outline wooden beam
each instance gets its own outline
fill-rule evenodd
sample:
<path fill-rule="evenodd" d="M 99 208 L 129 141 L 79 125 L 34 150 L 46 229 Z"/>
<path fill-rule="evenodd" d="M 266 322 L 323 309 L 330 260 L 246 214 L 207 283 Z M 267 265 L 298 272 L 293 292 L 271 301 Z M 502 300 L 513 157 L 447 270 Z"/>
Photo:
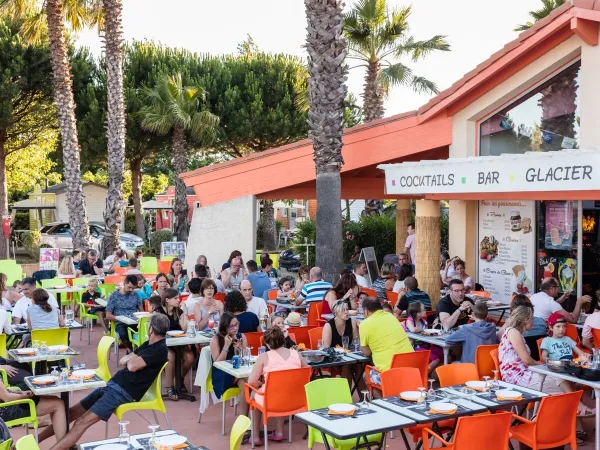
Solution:
<path fill-rule="evenodd" d="M 571 30 L 578 36 L 587 44 L 591 46 L 595 46 L 598 45 L 598 32 L 599 34 L 598 22 L 576 17 L 571 18 Z"/>

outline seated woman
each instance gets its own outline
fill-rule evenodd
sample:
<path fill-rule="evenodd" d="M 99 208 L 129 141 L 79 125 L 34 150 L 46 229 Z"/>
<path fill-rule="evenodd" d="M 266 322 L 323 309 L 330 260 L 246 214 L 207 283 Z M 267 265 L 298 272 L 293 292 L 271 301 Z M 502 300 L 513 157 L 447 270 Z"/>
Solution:
<path fill-rule="evenodd" d="M 49 304 L 49 294 L 43 289 L 34 289 L 32 296 L 33 303 L 27 310 L 27 323 L 30 330 L 45 329 L 56 328 L 65 326 L 64 319 L 57 308 Z"/>
<path fill-rule="evenodd" d="M 124 249 L 118 249 L 116 253 L 115 259 L 113 263 L 110 267 L 108 271 L 108 273 L 114 273 L 117 268 L 123 268 L 128 267 L 129 263 L 128 261 L 127 254 Z"/>
<path fill-rule="evenodd" d="M 214 298 L 214 294 L 216 293 L 217 287 L 214 281 L 210 279 L 203 279 L 200 289 L 201 300 L 195 303 L 193 312 L 194 314 L 194 318 L 198 325 L 198 328 L 203 331 L 208 331 L 212 328 L 209 324 L 209 321 L 213 320 L 212 324 L 214 327 L 214 323 L 218 322 L 220 317 L 224 310 L 224 304 Z"/>
<path fill-rule="evenodd" d="M 322 314 L 331 314 L 334 304 L 339 300 L 343 300 L 349 305 L 349 309 L 357 310 L 358 305 L 357 298 L 360 288 L 353 273 L 349 270 L 345 270 L 341 272 L 340 278 L 333 288 L 326 292 L 323 302 Z"/>
<path fill-rule="evenodd" d="M 172 284 L 173 288 L 177 289 L 180 293 L 184 291 L 186 287 L 188 279 L 183 269 L 183 264 L 181 258 L 174 258 L 171 262 L 171 266 L 169 274 L 174 278 L 174 283 Z"/>
<path fill-rule="evenodd" d="M 396 293 L 405 292 L 407 290 L 404 284 L 404 280 L 408 277 L 413 275 L 412 266 L 409 264 L 401 264 L 398 276 L 398 280 L 395 282 L 392 290 Z"/>
<path fill-rule="evenodd" d="M 540 374 L 534 373 L 529 370 L 529 366 L 541 364 L 531 357 L 529 349 L 523 336 L 524 331 L 531 330 L 533 323 L 533 308 L 528 306 L 518 306 L 512 312 L 506 323 L 506 328 L 501 338 L 498 350 L 499 367 L 503 381 L 550 394 L 558 394 L 564 392 L 559 385 L 567 381 L 550 376 L 546 376 L 543 386 Z"/>
<path fill-rule="evenodd" d="M 175 289 L 170 288 L 166 290 L 162 300 L 161 306 L 156 308 L 153 312 L 166 315 L 168 317 L 170 324 L 169 330 L 180 330 L 185 331 L 187 328 L 188 316 L 179 307 L 179 292 Z M 167 395 L 170 400 L 177 401 L 178 399 L 177 393 L 174 387 L 175 369 L 175 361 L 176 355 L 175 351 L 169 348 L 168 357 L 168 363 L 165 370 Z M 185 346 L 181 354 L 182 359 L 181 382 L 182 389 L 185 389 L 185 376 L 193 364 L 195 358 L 193 352 Z"/>
<path fill-rule="evenodd" d="M 239 320 L 239 333 L 256 332 L 262 332 L 262 328 L 260 326 L 260 322 L 258 318 L 254 313 L 247 311 L 247 303 L 243 295 L 239 290 L 230 291 L 226 296 L 224 310 L 231 313 Z"/>
<path fill-rule="evenodd" d="M 396 277 L 394 265 L 391 263 L 384 263 L 381 267 L 379 277 L 374 280 L 371 287 L 375 290 L 377 294 L 377 298 L 381 300 L 387 300 L 386 291 L 392 291 L 396 281 Z"/>
<path fill-rule="evenodd" d="M 451 260 L 447 261 L 442 279 L 445 284 L 447 284 L 453 279 L 458 279 L 462 281 L 465 287 L 465 293 L 469 293 L 471 290 L 475 290 L 475 283 L 471 277 L 466 273 L 466 266 L 465 262 L 457 257 L 456 257 Z M 452 276 L 448 275 L 451 267 L 453 267 L 455 272 Z"/>
<path fill-rule="evenodd" d="M 152 293 L 151 295 L 157 295 L 161 297 L 161 298 L 164 297 L 164 293 L 166 289 L 171 287 L 168 276 L 166 274 L 162 273 L 158 273 L 155 278 L 156 284 L 156 288 Z"/>
<path fill-rule="evenodd" d="M 285 347 L 285 339 L 283 331 L 278 327 L 274 327 L 265 332 L 264 341 L 268 351 L 259 356 L 248 379 L 248 383 L 262 392 L 264 392 L 264 383 L 260 381 L 263 376 L 266 384 L 268 381 L 268 374 L 275 371 L 295 369 L 309 366 L 300 354 L 295 350 L 290 350 Z M 275 420 L 275 431 L 269 434 L 267 438 L 273 441 L 282 441 L 286 439 L 283 431 L 284 421 L 284 417 L 277 417 Z M 261 415 L 259 414 L 253 418 L 255 440 L 253 445 L 262 445 L 259 432 L 261 420 Z M 264 401 L 264 397 L 260 394 L 255 394 L 254 399 L 258 404 L 262 405 Z"/>
<path fill-rule="evenodd" d="M 282 312 L 276 312 L 271 315 L 270 319 L 271 325 L 270 323 L 270 328 L 278 327 L 283 331 L 285 340 L 285 347 L 289 349 L 296 347 L 297 343 L 293 341 L 289 335 L 288 329 L 285 324 L 285 319 L 286 313 Z"/>
<path fill-rule="evenodd" d="M 341 300 L 334 303 L 333 310 L 334 318 L 331 319 L 323 326 L 322 341 L 324 348 L 335 347 L 342 347 L 342 337 L 347 337 L 350 345 L 353 339 L 358 337 L 358 327 L 356 321 L 350 318 L 347 304 Z"/>
<path fill-rule="evenodd" d="M 54 396 L 34 396 L 31 391 L 8 391 L 6 387 L 0 379 L 0 404 L 17 400 L 32 399 L 37 407 L 35 407 L 38 418 L 45 415 L 50 415 L 52 426 L 47 428 L 40 432 L 39 437 L 39 442 L 41 442 L 54 434 L 58 442 L 66 433 L 66 419 L 64 403 L 61 399 Z M 6 422 L 22 418 L 29 416 L 29 405 L 25 404 L 15 404 L 17 405 L 4 406 L 0 407 L 0 419 Z"/>
<path fill-rule="evenodd" d="M 74 265 L 73 258 L 71 255 L 67 255 L 62 260 L 57 272 L 57 277 L 66 279 L 73 278 L 77 278 L 77 272 Z"/>
<path fill-rule="evenodd" d="M 236 352 L 241 354 L 241 350 L 247 347 L 247 342 L 244 336 L 239 331 L 239 321 L 233 314 L 226 312 L 221 315 L 218 332 L 210 341 L 210 349 L 213 362 L 231 360 Z M 212 371 L 212 377 L 213 389 L 217 398 L 221 398 L 223 394 L 227 389 L 237 386 L 243 393 L 246 380 L 242 378 L 238 379 L 227 373 L 213 366 Z M 248 415 L 248 407 L 244 395 L 240 395 L 241 410 L 241 414 Z"/>

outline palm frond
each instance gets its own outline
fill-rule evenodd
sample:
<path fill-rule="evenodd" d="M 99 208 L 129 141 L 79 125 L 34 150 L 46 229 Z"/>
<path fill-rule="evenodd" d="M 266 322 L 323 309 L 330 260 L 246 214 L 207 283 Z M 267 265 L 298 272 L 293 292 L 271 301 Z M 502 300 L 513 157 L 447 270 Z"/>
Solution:
<path fill-rule="evenodd" d="M 48 38 L 48 31 L 45 11 L 41 11 L 30 15 L 24 20 L 20 30 L 21 34 L 26 41 L 32 44 L 41 44 L 46 42 Z"/>
<path fill-rule="evenodd" d="M 414 76 L 411 81 L 411 85 L 414 91 L 418 93 L 433 94 L 439 94 L 439 89 L 435 83 L 423 77 Z"/>
<path fill-rule="evenodd" d="M 216 139 L 219 120 L 218 116 L 204 110 L 194 114 L 191 120 L 190 128 L 190 132 L 193 138 L 200 142 L 204 146 L 208 146 L 214 143 Z"/>
<path fill-rule="evenodd" d="M 397 47 L 396 52 L 396 56 L 399 57 L 405 53 L 412 54 L 412 60 L 415 62 L 435 51 L 450 51 L 450 45 L 446 39 L 446 36 L 442 35 L 437 35 L 427 40 L 419 41 L 415 41 L 412 36 L 407 39 L 405 43 Z"/>
<path fill-rule="evenodd" d="M 386 17 L 386 4 L 385 0 L 361 0 L 356 4 L 355 9 L 360 20 L 362 22 L 371 26 L 375 26 L 384 22 Z"/>
<path fill-rule="evenodd" d="M 529 11 L 529 16 L 534 20 L 522 25 L 518 25 L 513 31 L 524 31 L 532 27 L 534 23 L 539 21 L 546 17 L 555 9 L 563 5 L 567 0 L 542 0 L 542 7 L 537 10 Z"/>
<path fill-rule="evenodd" d="M 395 63 L 381 69 L 377 77 L 377 81 L 384 94 L 387 96 L 391 87 L 400 86 L 405 86 L 409 84 L 412 78 L 412 70 L 401 63 Z"/>

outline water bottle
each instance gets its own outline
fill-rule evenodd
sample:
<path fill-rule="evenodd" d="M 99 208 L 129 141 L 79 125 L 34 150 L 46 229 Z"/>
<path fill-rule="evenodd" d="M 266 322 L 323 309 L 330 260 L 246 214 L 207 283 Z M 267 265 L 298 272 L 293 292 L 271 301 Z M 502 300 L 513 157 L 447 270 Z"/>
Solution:
<path fill-rule="evenodd" d="M 186 336 L 190 338 L 194 338 L 196 333 L 196 324 L 194 319 L 188 321 Z"/>

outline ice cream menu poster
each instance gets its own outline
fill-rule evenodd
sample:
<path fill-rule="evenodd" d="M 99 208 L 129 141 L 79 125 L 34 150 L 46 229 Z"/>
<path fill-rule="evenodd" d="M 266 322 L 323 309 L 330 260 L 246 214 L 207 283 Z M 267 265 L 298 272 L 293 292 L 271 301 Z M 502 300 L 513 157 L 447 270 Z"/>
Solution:
<path fill-rule="evenodd" d="M 479 209 L 479 260 L 478 281 L 490 293 L 493 300 L 509 304 L 513 293 L 534 294 L 535 258 L 535 201 L 525 201 L 485 200 L 480 202 Z"/>

